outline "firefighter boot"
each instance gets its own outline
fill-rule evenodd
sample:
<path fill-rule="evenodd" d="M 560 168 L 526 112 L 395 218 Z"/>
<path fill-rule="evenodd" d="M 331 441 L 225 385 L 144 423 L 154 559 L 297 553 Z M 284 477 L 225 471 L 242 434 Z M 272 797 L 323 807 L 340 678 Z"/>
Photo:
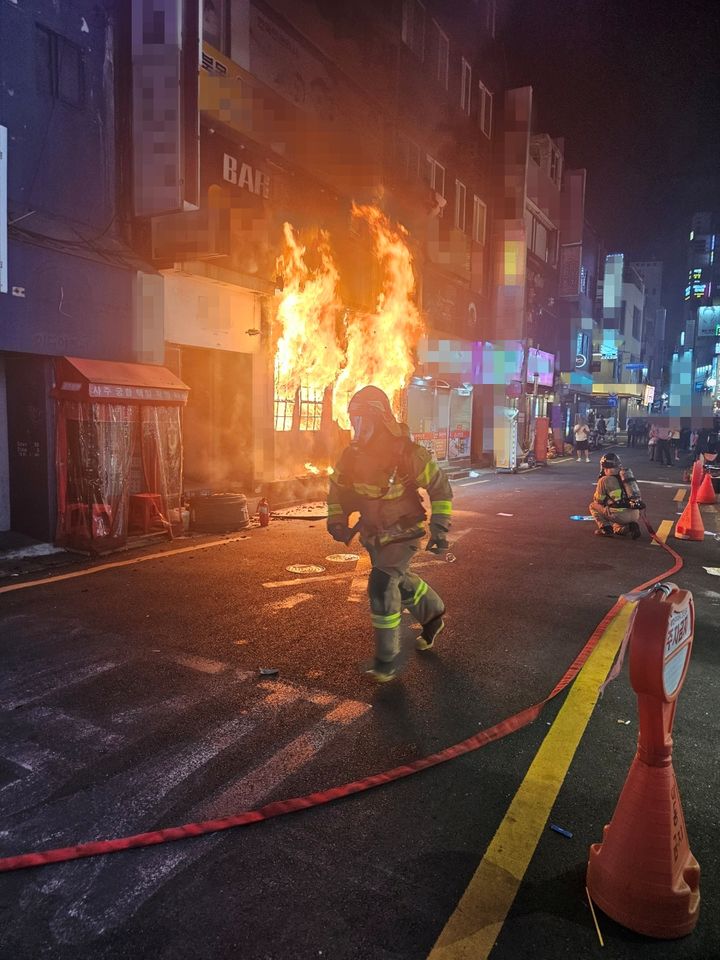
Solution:
<path fill-rule="evenodd" d="M 432 649 L 436 638 L 446 626 L 443 617 L 445 611 L 423 625 L 422 631 L 416 642 L 416 646 L 419 651 L 426 651 Z"/>

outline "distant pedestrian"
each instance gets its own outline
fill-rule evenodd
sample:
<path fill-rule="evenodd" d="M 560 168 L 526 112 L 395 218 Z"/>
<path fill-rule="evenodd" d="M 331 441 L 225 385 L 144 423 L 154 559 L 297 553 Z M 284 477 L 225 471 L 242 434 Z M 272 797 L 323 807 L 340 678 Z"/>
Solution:
<path fill-rule="evenodd" d="M 679 451 L 680 443 L 680 432 L 677 428 L 670 431 L 670 437 L 669 439 L 672 459 L 674 463 L 680 460 L 680 455 Z"/>
<path fill-rule="evenodd" d="M 650 424 L 648 441 L 649 461 L 654 462 L 656 457 L 658 437 L 658 429 L 654 424 Z"/>
<path fill-rule="evenodd" d="M 657 453 L 660 464 L 669 466 L 673 464 L 673 457 L 670 443 L 672 431 L 667 427 L 657 427 Z"/>
<path fill-rule="evenodd" d="M 581 418 L 579 418 L 573 429 L 576 454 L 577 462 L 581 462 L 581 453 L 584 453 L 585 462 L 589 462 L 588 444 L 590 433 L 590 429 L 585 421 Z"/>
<path fill-rule="evenodd" d="M 642 423 L 636 418 L 629 418 L 627 426 L 627 447 L 634 447 L 639 445 L 642 428 Z"/>
<path fill-rule="evenodd" d="M 601 443 L 607 431 L 607 425 L 605 419 L 601 414 L 597 421 L 597 429 Z"/>

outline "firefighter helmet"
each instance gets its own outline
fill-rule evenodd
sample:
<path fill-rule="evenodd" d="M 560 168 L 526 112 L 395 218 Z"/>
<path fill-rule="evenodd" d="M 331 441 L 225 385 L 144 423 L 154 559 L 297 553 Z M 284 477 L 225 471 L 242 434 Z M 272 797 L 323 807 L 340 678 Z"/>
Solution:
<path fill-rule="evenodd" d="M 378 426 L 383 426 L 392 436 L 399 437 L 403 435 L 402 427 L 395 418 L 387 395 L 378 387 L 371 385 L 361 389 L 351 398 L 348 409 L 348 414 L 352 425 L 354 442 L 361 444 L 368 442 Z"/>
<path fill-rule="evenodd" d="M 600 467 L 601 471 L 608 469 L 620 469 L 622 466 L 621 460 L 617 454 L 610 452 L 602 456 L 600 462 Z"/>

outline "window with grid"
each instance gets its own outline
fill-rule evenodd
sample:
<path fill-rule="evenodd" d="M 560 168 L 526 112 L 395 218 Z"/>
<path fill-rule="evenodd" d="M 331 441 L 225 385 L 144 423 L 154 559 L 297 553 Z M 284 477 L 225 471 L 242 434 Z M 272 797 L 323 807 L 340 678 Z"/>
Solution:
<path fill-rule="evenodd" d="M 460 100 L 461 108 L 467 116 L 470 114 L 471 106 L 471 96 L 472 74 L 471 65 L 462 57 L 461 64 L 461 95 Z"/>
<path fill-rule="evenodd" d="M 455 209 L 454 224 L 457 229 L 465 232 L 466 224 L 466 188 L 463 182 L 455 179 Z"/>
<path fill-rule="evenodd" d="M 437 57 L 436 68 L 436 78 L 438 82 L 444 89 L 448 90 L 449 62 L 449 40 L 447 36 L 437 23 L 433 22 L 435 28 Z"/>
<path fill-rule="evenodd" d="M 477 195 L 474 195 L 473 202 L 473 240 L 479 244 L 485 244 L 486 232 L 486 214 L 487 210 L 486 205 Z"/>
<path fill-rule="evenodd" d="M 306 385 L 300 387 L 300 416 L 299 429 L 302 431 L 319 431 L 321 427 L 324 389 L 313 386 Z"/>
<path fill-rule="evenodd" d="M 422 62 L 424 58 L 425 50 L 425 7 L 417 0 L 404 0 L 403 5 L 402 40 Z"/>
<path fill-rule="evenodd" d="M 478 117 L 480 129 L 486 137 L 490 138 L 492 131 L 492 123 L 493 95 L 483 83 L 479 80 L 478 85 L 479 100 L 478 109 Z"/>
<path fill-rule="evenodd" d="M 275 362 L 274 383 L 274 430 L 280 432 L 287 432 L 292 430 L 295 405 L 296 399 L 296 392 L 290 393 L 278 390 L 278 360 L 276 356 Z"/>
<path fill-rule="evenodd" d="M 286 432 L 292 430 L 295 402 L 295 397 L 279 396 L 276 394 L 274 400 L 274 430 L 280 432 Z"/>

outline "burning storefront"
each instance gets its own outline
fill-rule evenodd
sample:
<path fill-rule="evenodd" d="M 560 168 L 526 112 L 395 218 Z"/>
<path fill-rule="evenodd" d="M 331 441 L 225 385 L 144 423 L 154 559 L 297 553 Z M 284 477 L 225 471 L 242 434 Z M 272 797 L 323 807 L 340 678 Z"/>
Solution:
<path fill-rule="evenodd" d="M 186 385 L 165 368 L 148 364 L 135 364 L 64 357 L 56 362 L 56 385 L 51 394 L 56 401 L 57 545 L 98 554 L 124 545 L 131 534 L 161 533 L 171 537 L 182 530 L 182 409 L 189 393 Z"/>
<path fill-rule="evenodd" d="M 289 223 L 284 228 L 285 249 L 281 260 L 283 288 L 277 299 L 276 319 L 277 335 L 274 365 L 274 417 L 276 462 L 292 475 L 303 462 L 306 472 L 327 471 L 324 465 L 333 460 L 340 446 L 347 440 L 347 407 L 350 396 L 365 385 L 376 384 L 388 394 L 397 415 L 404 416 L 405 391 L 416 365 L 416 347 L 424 325 L 414 299 L 415 279 L 406 233 L 402 227 L 393 227 L 377 207 L 353 205 L 353 219 L 369 229 L 373 269 L 379 272 L 379 290 L 374 309 L 347 307 L 343 301 L 343 282 L 330 247 L 330 237 L 320 230 L 312 238 L 312 247 L 300 243 Z"/>

